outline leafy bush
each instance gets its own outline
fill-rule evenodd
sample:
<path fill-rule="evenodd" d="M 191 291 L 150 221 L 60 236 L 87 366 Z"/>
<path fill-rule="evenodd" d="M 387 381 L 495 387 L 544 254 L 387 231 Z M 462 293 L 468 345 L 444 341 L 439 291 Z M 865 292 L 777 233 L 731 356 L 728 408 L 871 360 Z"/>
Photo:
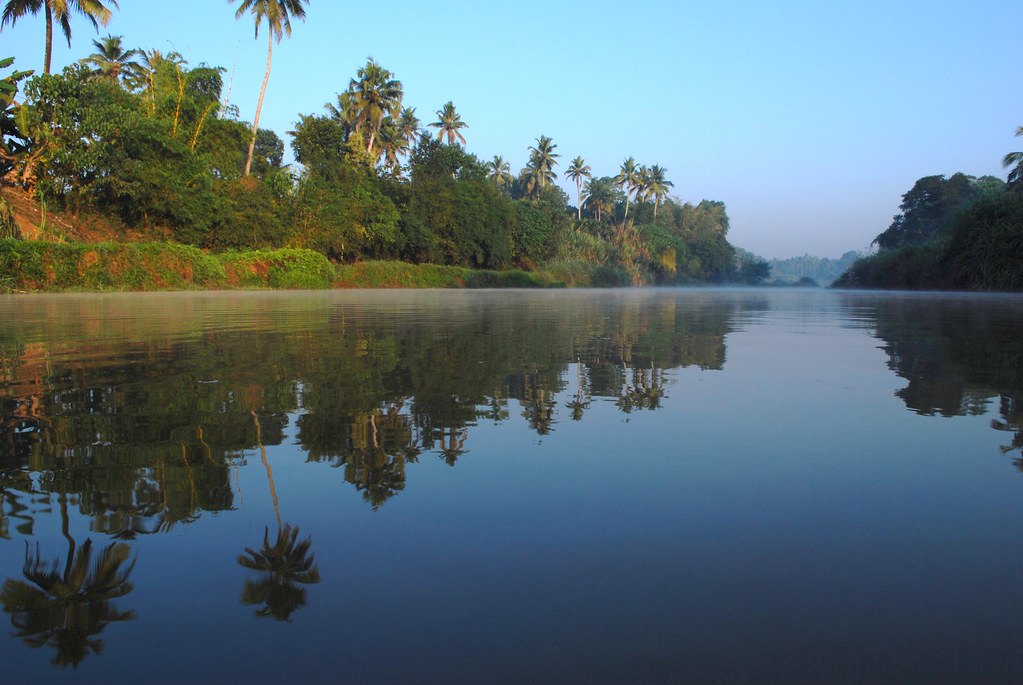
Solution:
<path fill-rule="evenodd" d="M 943 264 L 955 287 L 977 290 L 1023 290 L 1023 193 L 1005 192 L 997 196 L 977 202 L 958 218 L 952 229 L 952 235 Z"/>
<path fill-rule="evenodd" d="M 228 252 L 218 256 L 227 274 L 227 281 L 230 285 L 240 287 L 303 289 L 322 289 L 331 287 L 337 275 L 332 264 L 322 254 L 307 249 L 291 248 L 289 249 L 248 251 L 244 252 Z"/>
<path fill-rule="evenodd" d="M 602 265 L 594 270 L 592 277 L 592 285 L 595 287 L 622 287 L 631 285 L 632 281 L 630 274 L 621 266 L 607 265 Z"/>
<path fill-rule="evenodd" d="M 4 239 L 0 244 L 0 271 L 14 276 L 7 287 L 25 290 L 158 290 L 221 286 L 226 278 L 226 272 L 216 259 L 193 247 L 170 243 L 47 243 Z"/>

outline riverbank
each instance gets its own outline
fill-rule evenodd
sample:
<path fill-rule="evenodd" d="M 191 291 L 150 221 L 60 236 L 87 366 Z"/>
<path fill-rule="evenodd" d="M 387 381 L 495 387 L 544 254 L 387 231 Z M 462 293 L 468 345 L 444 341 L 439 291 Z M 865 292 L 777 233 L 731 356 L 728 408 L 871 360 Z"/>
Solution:
<path fill-rule="evenodd" d="M 53 242 L 7 239 L 0 241 L 0 292 L 131 291 L 218 289 L 445 288 L 534 288 L 563 287 L 566 283 L 545 272 L 474 270 L 460 267 L 385 261 L 371 261 L 336 266 L 320 253 L 305 249 L 254 250 L 211 253 L 192 246 L 166 242 L 97 243 Z"/>

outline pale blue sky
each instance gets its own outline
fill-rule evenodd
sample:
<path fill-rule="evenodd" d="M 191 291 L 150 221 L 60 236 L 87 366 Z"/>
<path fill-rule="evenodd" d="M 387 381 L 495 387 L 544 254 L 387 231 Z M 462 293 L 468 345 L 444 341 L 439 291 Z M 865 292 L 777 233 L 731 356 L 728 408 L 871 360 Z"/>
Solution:
<path fill-rule="evenodd" d="M 485 160 L 499 153 L 518 171 L 539 134 L 553 137 L 564 162 L 582 154 L 596 175 L 614 175 L 625 158 L 666 167 L 682 201 L 725 201 L 731 220 L 730 242 L 770 258 L 809 254 L 835 258 L 847 250 L 865 248 L 896 214 L 901 197 L 920 176 L 958 172 L 1004 177 L 1001 157 L 1023 145 L 1013 134 L 1023 121 L 1018 48 L 1023 35 L 1023 13 L 1018 0 L 842 2 L 528 0 L 502 4 L 456 0 L 439 3 L 392 0 L 370 3 L 310 0 L 306 22 L 295 22 L 292 37 L 275 46 L 274 65 L 261 123 L 285 138 L 299 114 L 320 113 L 371 55 L 405 84 L 405 101 L 426 123 L 450 99 L 468 124 L 467 149 Z M 255 41 L 251 20 L 234 20 L 236 5 L 223 0 L 124 0 L 103 34 L 123 35 L 127 46 L 178 50 L 194 65 L 203 62 L 233 70 L 232 103 L 251 119 L 265 65 L 265 32 Z M 0 32 L 0 56 L 14 55 L 19 68 L 42 68 L 42 19 L 30 18 Z M 71 50 L 64 41 L 55 44 L 55 69 L 90 53 L 95 31 L 78 17 Z"/>

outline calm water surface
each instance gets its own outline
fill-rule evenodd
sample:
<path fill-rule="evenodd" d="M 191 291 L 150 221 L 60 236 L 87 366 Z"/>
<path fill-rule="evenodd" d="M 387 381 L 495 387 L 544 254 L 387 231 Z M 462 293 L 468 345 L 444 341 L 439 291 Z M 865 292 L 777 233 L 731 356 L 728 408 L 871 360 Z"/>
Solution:
<path fill-rule="evenodd" d="M 0 676 L 3 682 L 150 682 L 275 682 L 458 683 L 771 681 L 1018 682 L 1023 676 L 1023 297 L 856 294 L 829 292 L 640 290 L 575 292 L 371 292 L 12 296 L 0 298 Z"/>

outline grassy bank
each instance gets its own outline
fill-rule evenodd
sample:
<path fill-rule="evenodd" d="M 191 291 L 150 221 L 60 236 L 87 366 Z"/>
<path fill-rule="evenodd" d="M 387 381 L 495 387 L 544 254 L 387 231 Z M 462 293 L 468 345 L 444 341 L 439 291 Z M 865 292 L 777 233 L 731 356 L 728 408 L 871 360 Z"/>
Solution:
<path fill-rule="evenodd" d="M 346 288 L 532 288 L 559 287 L 563 285 L 548 274 L 516 270 L 504 271 L 474 270 L 461 267 L 429 264 L 412 264 L 394 261 L 368 261 L 350 265 L 342 265 L 337 268 L 336 286 Z"/>
<path fill-rule="evenodd" d="M 193 247 L 172 243 L 57 243 L 5 239 L 0 241 L 0 292 L 121 291 L 134 291 L 247 288 L 254 289 L 401 288 L 503 288 L 558 287 L 563 284 L 549 274 L 518 271 L 480 271 L 458 267 L 383 261 L 336 266 L 319 253 L 303 249 L 239 251 L 212 254 Z"/>

